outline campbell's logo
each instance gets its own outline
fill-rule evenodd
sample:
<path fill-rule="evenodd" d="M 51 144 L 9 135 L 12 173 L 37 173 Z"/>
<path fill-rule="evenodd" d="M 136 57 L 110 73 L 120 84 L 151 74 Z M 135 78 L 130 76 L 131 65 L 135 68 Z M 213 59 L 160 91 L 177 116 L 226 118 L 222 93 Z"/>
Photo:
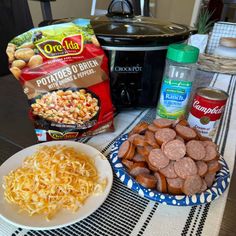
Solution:
<path fill-rule="evenodd" d="M 76 34 L 78 35 L 74 35 L 63 38 L 63 39 L 61 42 L 57 40 L 49 40 L 39 43 L 36 45 L 39 50 L 45 57 L 50 58 L 55 58 L 63 56 L 67 56 L 76 55 L 80 54 L 83 50 L 83 36 L 80 34 Z"/>
<path fill-rule="evenodd" d="M 193 104 L 193 107 L 199 111 L 203 112 L 205 114 L 203 115 L 212 114 L 221 114 L 223 112 L 224 108 L 224 106 L 220 106 L 222 107 L 217 106 L 213 108 L 209 108 L 199 105 L 201 103 L 197 100 L 195 100 Z"/>

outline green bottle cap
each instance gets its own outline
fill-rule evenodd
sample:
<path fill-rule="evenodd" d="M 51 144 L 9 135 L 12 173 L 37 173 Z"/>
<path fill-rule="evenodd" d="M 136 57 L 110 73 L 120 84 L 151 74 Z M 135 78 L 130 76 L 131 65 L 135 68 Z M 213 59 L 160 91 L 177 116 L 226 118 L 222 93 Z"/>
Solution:
<path fill-rule="evenodd" d="M 193 46 L 192 46 L 185 44 L 172 44 L 168 46 L 167 57 L 167 58 L 176 62 L 183 63 L 196 63 L 198 59 L 199 53 L 199 49 Z"/>

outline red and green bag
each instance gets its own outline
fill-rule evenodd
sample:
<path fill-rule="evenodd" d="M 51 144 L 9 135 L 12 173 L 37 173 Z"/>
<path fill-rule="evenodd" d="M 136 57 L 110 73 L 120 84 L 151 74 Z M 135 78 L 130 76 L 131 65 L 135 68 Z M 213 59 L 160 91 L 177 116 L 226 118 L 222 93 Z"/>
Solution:
<path fill-rule="evenodd" d="M 68 23 L 59 24 L 33 29 L 16 37 L 8 44 L 7 51 L 10 70 L 13 74 L 20 82 L 28 99 L 30 106 L 30 117 L 34 124 L 39 141 L 44 141 L 64 139 L 74 139 L 80 137 L 89 136 L 104 132 L 113 130 L 113 108 L 110 93 L 110 87 L 108 73 L 108 60 L 98 42 L 91 27 L 89 19 L 78 19 Z"/>

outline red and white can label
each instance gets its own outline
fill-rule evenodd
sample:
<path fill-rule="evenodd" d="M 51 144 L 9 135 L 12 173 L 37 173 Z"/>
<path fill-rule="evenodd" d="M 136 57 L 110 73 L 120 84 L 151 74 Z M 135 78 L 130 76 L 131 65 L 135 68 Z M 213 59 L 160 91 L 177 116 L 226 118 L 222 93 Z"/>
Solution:
<path fill-rule="evenodd" d="M 212 138 L 215 134 L 220 121 L 221 116 L 224 110 L 226 102 L 226 100 L 212 100 L 201 96 L 197 94 L 196 94 L 193 101 L 191 110 L 190 111 L 188 119 L 188 122 L 191 127 L 195 127 L 199 132 L 201 135 Z"/>

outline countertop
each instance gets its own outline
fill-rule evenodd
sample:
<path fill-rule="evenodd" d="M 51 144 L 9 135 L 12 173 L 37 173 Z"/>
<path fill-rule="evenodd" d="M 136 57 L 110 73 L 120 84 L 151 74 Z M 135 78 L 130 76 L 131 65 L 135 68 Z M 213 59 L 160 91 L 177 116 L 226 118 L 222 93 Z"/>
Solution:
<path fill-rule="evenodd" d="M 0 77 L 0 105 L 1 109 L 0 116 L 0 159 L 1 163 L 15 153 L 21 149 L 36 143 L 37 141 L 33 126 L 30 121 L 27 115 L 27 108 L 28 110 L 27 100 L 18 81 L 14 79 L 11 75 Z M 235 165 L 234 170 L 231 177 L 231 182 L 224 214 L 222 223 L 219 235 L 221 236 L 236 235 L 235 219 L 236 215 L 236 176 Z M 210 73 L 201 72 L 203 77 L 210 77 L 213 75 Z"/>

